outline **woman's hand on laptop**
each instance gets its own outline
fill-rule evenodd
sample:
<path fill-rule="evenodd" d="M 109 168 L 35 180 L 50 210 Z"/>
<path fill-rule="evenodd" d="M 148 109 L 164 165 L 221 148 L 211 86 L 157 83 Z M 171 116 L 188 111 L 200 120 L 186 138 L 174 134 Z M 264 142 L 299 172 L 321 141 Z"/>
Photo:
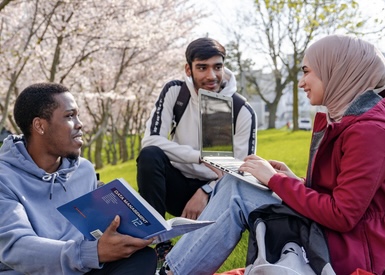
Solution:
<path fill-rule="evenodd" d="M 242 172 L 247 172 L 251 174 L 256 178 L 263 184 L 267 186 L 269 181 L 271 177 L 277 173 L 277 172 L 268 161 L 262 158 L 255 155 L 248 155 L 244 160 L 245 162 L 240 166 L 239 171 Z"/>
<path fill-rule="evenodd" d="M 271 177 L 278 173 L 282 173 L 286 175 L 291 178 L 295 178 L 302 181 L 302 179 L 296 176 L 289 168 L 285 163 L 273 160 L 268 161 L 258 156 L 254 155 L 250 155 L 245 158 L 245 163 L 238 169 L 242 172 L 247 172 L 251 174 L 255 177 L 265 185 L 268 186 L 268 182 L 270 181 Z"/>
<path fill-rule="evenodd" d="M 303 179 L 296 176 L 286 164 L 282 162 L 274 160 L 270 160 L 268 161 L 271 165 L 278 173 L 282 173 L 286 175 L 291 178 L 295 178 L 300 180 L 303 181 Z"/>

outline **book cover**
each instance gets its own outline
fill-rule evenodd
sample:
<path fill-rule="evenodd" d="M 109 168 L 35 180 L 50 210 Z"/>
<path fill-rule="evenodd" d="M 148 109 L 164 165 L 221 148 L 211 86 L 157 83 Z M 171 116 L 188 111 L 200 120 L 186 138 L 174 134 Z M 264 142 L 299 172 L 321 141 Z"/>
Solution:
<path fill-rule="evenodd" d="M 65 217 L 89 240 L 94 240 L 100 238 L 102 234 L 110 224 L 116 215 L 120 215 L 121 221 L 117 231 L 123 234 L 127 234 L 134 237 L 146 239 L 157 236 L 155 243 L 161 242 L 213 223 L 212 221 L 199 221 L 176 217 L 167 221 L 149 204 L 140 195 L 134 188 L 132 188 L 124 179 L 120 178 L 112 181 L 92 191 L 57 208 L 60 213 Z"/>

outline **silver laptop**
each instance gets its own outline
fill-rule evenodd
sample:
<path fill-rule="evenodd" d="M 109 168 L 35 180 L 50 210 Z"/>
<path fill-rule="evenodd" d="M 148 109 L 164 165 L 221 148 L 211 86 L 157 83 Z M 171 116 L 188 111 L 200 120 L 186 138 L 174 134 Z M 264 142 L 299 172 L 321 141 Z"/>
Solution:
<path fill-rule="evenodd" d="M 198 93 L 199 101 L 200 123 L 199 128 L 201 159 L 204 162 L 212 166 L 236 177 L 252 184 L 262 189 L 269 189 L 265 185 L 261 184 L 255 177 L 248 173 L 243 173 L 239 172 L 239 166 L 244 163 L 243 161 L 235 158 L 234 156 L 233 143 L 234 139 L 233 118 L 233 101 L 232 97 L 225 96 L 218 93 L 211 92 L 206 90 L 200 89 Z"/>

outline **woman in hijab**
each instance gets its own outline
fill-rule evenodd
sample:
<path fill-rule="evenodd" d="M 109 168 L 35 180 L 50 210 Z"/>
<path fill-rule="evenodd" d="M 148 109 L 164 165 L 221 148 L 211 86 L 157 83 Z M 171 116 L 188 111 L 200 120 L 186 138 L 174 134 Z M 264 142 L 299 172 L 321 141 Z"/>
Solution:
<path fill-rule="evenodd" d="M 257 156 L 248 156 L 241 170 L 252 174 L 280 196 L 282 200 L 294 210 L 322 225 L 328 242 L 332 265 L 337 274 L 351 274 L 357 267 L 382 275 L 385 271 L 385 135 L 385 100 L 376 93 L 385 89 L 385 60 L 383 54 L 371 44 L 359 39 L 346 36 L 333 35 L 324 38 L 315 43 L 306 50 L 302 68 L 303 72 L 299 85 L 306 93 L 312 105 L 322 105 L 327 107 L 327 114 L 318 113 L 315 118 L 307 178 L 304 185 L 283 163 L 275 161 L 267 161 Z"/>
<path fill-rule="evenodd" d="M 306 51 L 302 66 L 303 75 L 299 82 L 299 87 L 305 91 L 312 105 L 321 105 L 327 107 L 327 113 L 318 113 L 315 117 L 306 179 L 299 178 L 282 162 L 264 159 L 254 155 L 248 156 L 240 170 L 244 172 L 249 172 L 276 193 L 285 204 L 304 216 L 316 222 L 322 227 L 329 249 L 331 264 L 336 274 L 350 274 L 359 268 L 378 274 L 385 274 L 385 99 L 380 95 L 385 89 L 385 59 L 382 53 L 371 44 L 360 39 L 342 35 L 330 35 L 312 44 Z M 187 263 L 197 256 L 193 252 L 206 251 L 205 258 L 210 258 L 204 263 L 213 268 L 217 268 L 227 251 L 231 251 L 236 241 L 236 235 L 246 228 L 245 220 L 253 209 L 267 202 L 274 203 L 273 197 L 261 202 L 262 191 L 247 184 L 237 184 L 225 177 L 217 186 L 209 204 L 199 219 L 216 219 L 216 224 L 208 227 L 205 232 L 199 230 L 182 238 L 166 258 L 174 274 L 189 274 L 184 272 L 191 264 Z M 184 257 L 176 256 L 188 247 L 192 255 Z M 219 238 L 226 244 L 222 246 Z M 205 259 L 197 258 L 198 262 Z M 208 249 L 211 244 L 214 248 Z"/>

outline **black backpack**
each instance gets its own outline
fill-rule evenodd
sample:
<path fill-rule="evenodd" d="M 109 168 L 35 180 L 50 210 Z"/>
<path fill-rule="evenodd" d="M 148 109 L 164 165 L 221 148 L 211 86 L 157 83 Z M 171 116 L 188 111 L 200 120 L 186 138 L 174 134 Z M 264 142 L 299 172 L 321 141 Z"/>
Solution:
<path fill-rule="evenodd" d="M 185 110 L 191 95 L 186 83 L 184 82 L 183 82 L 178 96 L 173 109 L 173 115 L 174 113 L 172 125 L 171 136 L 175 133 L 176 128 Z M 236 125 L 237 117 L 239 112 L 242 107 L 243 106 L 248 104 L 245 98 L 239 94 L 235 92 L 232 96 L 233 100 L 234 112 L 233 116 L 234 134 L 235 134 Z"/>

